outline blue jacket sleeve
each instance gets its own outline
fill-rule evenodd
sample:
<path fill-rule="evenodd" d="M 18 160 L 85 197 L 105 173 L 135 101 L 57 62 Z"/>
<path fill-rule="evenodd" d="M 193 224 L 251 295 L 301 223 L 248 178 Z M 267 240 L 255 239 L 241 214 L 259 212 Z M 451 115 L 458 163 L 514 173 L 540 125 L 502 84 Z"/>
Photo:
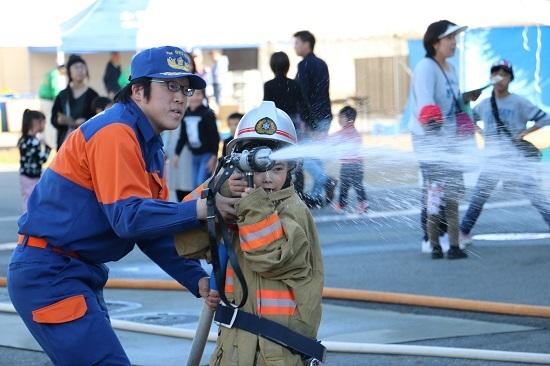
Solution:
<path fill-rule="evenodd" d="M 111 204 L 103 205 L 103 209 L 112 228 L 119 237 L 126 239 L 154 238 L 163 235 L 171 234 L 199 227 L 201 224 L 196 215 L 196 201 L 191 201 L 179 203 L 169 202 L 156 199 L 146 199 L 134 197 L 117 201 Z"/>
<path fill-rule="evenodd" d="M 138 242 L 139 248 L 152 260 L 160 266 L 163 270 L 186 288 L 197 297 L 200 297 L 198 289 L 198 281 L 204 277 L 208 277 L 208 275 L 202 268 L 199 261 L 179 256 L 176 251 L 174 243 L 174 237 L 170 235 L 157 238 Z"/>

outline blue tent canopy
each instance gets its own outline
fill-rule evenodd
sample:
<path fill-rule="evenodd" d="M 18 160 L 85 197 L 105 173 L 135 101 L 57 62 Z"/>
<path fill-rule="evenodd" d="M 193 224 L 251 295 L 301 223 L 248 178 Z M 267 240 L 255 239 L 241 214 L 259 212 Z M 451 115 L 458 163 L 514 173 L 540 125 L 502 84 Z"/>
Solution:
<path fill-rule="evenodd" d="M 61 25 L 62 37 L 61 50 L 68 53 L 84 53 L 114 51 L 136 51 L 136 37 L 140 22 L 144 15 L 144 11 L 148 4 L 149 0 L 98 0 L 89 7 Z"/>

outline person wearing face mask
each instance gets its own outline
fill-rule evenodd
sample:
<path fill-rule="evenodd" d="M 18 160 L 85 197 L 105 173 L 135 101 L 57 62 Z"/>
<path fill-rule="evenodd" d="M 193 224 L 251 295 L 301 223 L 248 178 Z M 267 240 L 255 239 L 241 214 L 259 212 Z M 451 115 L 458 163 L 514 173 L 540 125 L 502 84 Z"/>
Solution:
<path fill-rule="evenodd" d="M 440 237 L 445 229 L 448 233 L 450 248 L 447 255 L 449 259 L 467 258 L 467 254 L 459 247 L 458 212 L 458 202 L 464 190 L 463 176 L 458 160 L 461 149 L 457 119 L 458 108 L 471 100 L 476 100 L 480 93 L 462 94 L 459 90 L 456 70 L 448 60 L 455 53 L 458 34 L 466 29 L 447 20 L 440 20 L 429 25 L 424 35 L 423 43 L 427 56 L 418 62 L 413 74 L 409 96 L 412 110 L 409 126 L 412 133 L 413 147 L 418 158 L 423 181 L 421 224 L 424 235 L 423 242 L 423 252 L 426 243 L 434 259 L 443 258 L 444 253 L 440 241 Z"/>
<path fill-rule="evenodd" d="M 530 133 L 550 124 L 550 116 L 525 98 L 509 91 L 509 85 L 514 79 L 513 67 L 509 61 L 502 59 L 493 64 L 490 70 L 491 78 L 494 84 L 491 97 L 483 100 L 474 107 L 474 120 L 483 121 L 483 133 L 485 144 L 486 161 L 478 180 L 467 211 L 461 222 L 461 236 L 463 242 L 472 242 L 471 231 L 480 215 L 484 205 L 500 180 L 517 180 L 525 196 L 529 198 L 532 204 L 539 212 L 550 229 L 550 202 L 537 182 L 536 173 L 533 164 L 525 164 L 529 161 L 523 159 L 524 154 L 520 155 L 518 149 L 525 145 L 523 138 Z M 525 125 L 530 121 L 535 122 L 530 128 Z"/>
<path fill-rule="evenodd" d="M 52 109 L 51 118 L 51 123 L 57 130 L 57 149 L 59 149 L 69 134 L 87 120 L 96 114 L 92 107 L 92 102 L 99 94 L 88 85 L 89 74 L 86 62 L 81 56 L 73 54 L 69 58 L 66 66 L 69 83 L 66 88 L 59 93 L 55 99 Z"/>

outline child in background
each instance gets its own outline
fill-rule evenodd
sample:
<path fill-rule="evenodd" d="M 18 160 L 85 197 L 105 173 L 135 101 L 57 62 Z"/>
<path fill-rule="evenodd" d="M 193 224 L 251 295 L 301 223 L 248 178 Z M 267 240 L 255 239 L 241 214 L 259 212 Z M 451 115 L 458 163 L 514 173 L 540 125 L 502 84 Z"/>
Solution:
<path fill-rule="evenodd" d="M 237 112 L 233 112 L 235 113 L 230 114 L 227 119 L 227 123 L 230 133 L 230 135 L 223 141 L 223 145 L 222 156 L 226 156 L 227 154 L 227 145 L 235 136 L 234 137 L 237 127 L 237 126 L 240 120 L 243 116 L 243 114 Z"/>
<path fill-rule="evenodd" d="M 107 97 L 102 96 L 98 96 L 92 100 L 92 110 L 95 111 L 95 114 L 98 114 L 111 107 L 113 103 L 111 99 Z"/>
<path fill-rule="evenodd" d="M 20 183 L 22 199 L 22 204 L 23 212 L 27 211 L 27 201 L 39 179 L 42 172 L 42 165 L 47 161 L 51 148 L 42 142 L 38 135 L 44 131 L 46 122 L 45 115 L 40 111 L 25 109 L 22 121 L 22 135 L 18 141 L 18 146 L 20 154 Z"/>
<path fill-rule="evenodd" d="M 178 167 L 179 156 L 182 151 L 184 146 L 189 146 L 192 154 L 192 174 L 193 187 L 197 187 L 202 183 L 214 172 L 216 165 L 220 139 L 217 127 L 216 118 L 214 111 L 205 105 L 205 95 L 203 89 L 197 89 L 192 96 L 188 97 L 188 107 L 184 115 L 174 157 L 174 165 Z"/>
<path fill-rule="evenodd" d="M 340 178 L 340 195 L 339 200 L 334 207 L 337 212 L 341 212 L 346 208 L 349 189 L 353 187 L 357 194 L 358 201 L 356 210 L 358 214 L 363 214 L 367 212 L 368 206 L 366 200 L 366 194 L 363 185 L 364 170 L 363 163 L 363 159 L 360 155 L 341 159 Z M 358 112 L 353 108 L 349 106 L 345 106 L 339 111 L 338 118 L 339 123 L 342 129 L 331 136 L 331 141 L 334 140 L 340 143 L 357 145 L 358 149 L 361 149 L 362 143 L 362 137 L 356 129 L 354 124 Z"/>

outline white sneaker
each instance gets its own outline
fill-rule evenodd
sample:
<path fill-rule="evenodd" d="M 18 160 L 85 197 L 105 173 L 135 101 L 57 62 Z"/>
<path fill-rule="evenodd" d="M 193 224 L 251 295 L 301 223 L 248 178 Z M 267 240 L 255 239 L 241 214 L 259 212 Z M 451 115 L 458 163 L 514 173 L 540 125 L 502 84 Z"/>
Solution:
<path fill-rule="evenodd" d="M 439 242 L 442 249 L 443 253 L 446 253 L 449 249 L 450 247 L 448 234 L 446 232 L 444 235 L 440 236 Z"/>
<path fill-rule="evenodd" d="M 459 246 L 461 249 L 465 249 L 465 248 L 473 243 L 472 235 L 470 234 L 465 234 L 462 232 L 460 232 L 459 235 Z"/>
<path fill-rule="evenodd" d="M 421 246 L 421 252 L 424 253 L 431 253 L 432 249 L 429 241 L 425 240 L 423 240 Z"/>

